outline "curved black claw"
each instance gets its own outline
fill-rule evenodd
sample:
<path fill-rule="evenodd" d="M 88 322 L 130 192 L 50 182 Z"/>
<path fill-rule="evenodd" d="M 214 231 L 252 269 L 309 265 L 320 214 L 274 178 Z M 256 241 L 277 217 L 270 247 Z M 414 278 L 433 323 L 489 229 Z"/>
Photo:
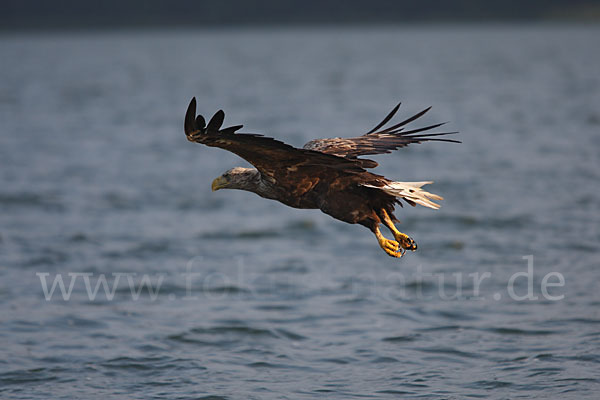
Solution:
<path fill-rule="evenodd" d="M 403 236 L 398 238 L 397 239 L 403 249 L 413 251 L 417 250 L 418 247 L 415 241 L 410 237 L 406 235 Z"/>

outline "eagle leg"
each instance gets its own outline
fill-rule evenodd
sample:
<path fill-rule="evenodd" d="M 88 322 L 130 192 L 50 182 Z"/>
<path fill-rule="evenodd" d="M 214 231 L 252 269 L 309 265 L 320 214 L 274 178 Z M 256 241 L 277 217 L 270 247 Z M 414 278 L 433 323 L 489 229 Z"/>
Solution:
<path fill-rule="evenodd" d="M 394 237 L 403 249 L 408 250 L 415 251 L 417 248 L 417 244 L 412 238 L 405 234 L 399 231 L 395 226 L 385 209 L 382 208 L 381 211 L 382 221 L 389 230 L 393 233 Z"/>
<path fill-rule="evenodd" d="M 384 237 L 381 233 L 378 225 L 375 225 L 373 229 L 372 229 L 376 237 L 381 248 L 390 256 L 398 258 L 402 257 L 404 255 L 405 251 L 400 245 L 397 241 L 388 239 Z"/>

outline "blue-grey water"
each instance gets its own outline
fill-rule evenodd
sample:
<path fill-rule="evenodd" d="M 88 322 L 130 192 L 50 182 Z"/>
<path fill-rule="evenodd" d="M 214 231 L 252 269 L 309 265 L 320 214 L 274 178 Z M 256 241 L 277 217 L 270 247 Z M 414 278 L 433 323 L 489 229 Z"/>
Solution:
<path fill-rule="evenodd" d="M 597 398 L 600 388 L 600 57 L 597 48 L 599 27 L 551 26 L 443 27 L 427 26 L 410 28 L 3 34 L 0 46 L 0 397 L 36 399 L 179 398 L 223 399 L 480 398 Z M 358 135 L 373 127 L 400 100 L 402 117 L 433 104 L 433 108 L 419 125 L 449 120 L 448 129 L 458 130 L 463 144 L 425 143 L 377 157 L 378 172 L 397 180 L 435 180 L 430 190 L 445 197 L 440 210 L 406 207 L 397 211 L 401 230 L 415 238 L 420 249 L 397 260 L 385 255 L 368 229 L 338 222 L 315 210 L 297 210 L 239 191 L 210 192 L 210 181 L 228 168 L 247 164 L 228 152 L 187 142 L 183 133 L 183 114 L 193 95 L 205 117 L 224 108 L 227 124 L 245 124 L 247 131 L 265 133 L 299 147 L 311 138 Z"/>

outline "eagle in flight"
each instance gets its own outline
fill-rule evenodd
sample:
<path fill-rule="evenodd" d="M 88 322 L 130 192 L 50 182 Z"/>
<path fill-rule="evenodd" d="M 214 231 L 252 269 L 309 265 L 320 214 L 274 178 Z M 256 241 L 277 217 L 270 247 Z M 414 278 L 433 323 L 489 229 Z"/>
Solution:
<path fill-rule="evenodd" d="M 225 113 L 219 109 L 206 125 L 203 115 L 196 116 L 196 99 L 192 98 L 185 115 L 184 130 L 189 141 L 224 149 L 234 153 L 252 164 L 255 168 L 237 167 L 229 170 L 212 182 L 212 190 L 227 189 L 238 189 L 253 192 L 264 198 L 276 200 L 288 206 L 303 209 L 318 209 L 336 219 L 352 224 L 358 223 L 370 229 L 376 237 L 380 247 L 391 257 L 402 257 L 407 250 L 417 250 L 415 241 L 395 227 L 394 222 L 399 222 L 394 214 L 395 204 L 402 206 L 401 200 L 412 206 L 417 204 L 434 209 L 441 207 L 432 200 L 442 200 L 441 196 L 423 190 L 422 186 L 432 181 L 412 182 L 394 181 L 368 171 L 377 166 L 377 162 L 359 156 L 387 153 L 412 143 L 419 143 L 427 141 L 461 142 L 439 137 L 457 132 L 426 133 L 444 124 L 436 124 L 420 128 L 405 130 L 407 125 L 425 114 L 430 107 L 401 122 L 385 127 L 399 109 L 400 103 L 375 127 L 361 136 L 350 138 L 314 139 L 299 149 L 274 139 L 257 134 L 236 133 L 243 125 L 222 128 Z M 384 238 L 379 227 L 382 223 L 391 231 L 395 240 Z"/>

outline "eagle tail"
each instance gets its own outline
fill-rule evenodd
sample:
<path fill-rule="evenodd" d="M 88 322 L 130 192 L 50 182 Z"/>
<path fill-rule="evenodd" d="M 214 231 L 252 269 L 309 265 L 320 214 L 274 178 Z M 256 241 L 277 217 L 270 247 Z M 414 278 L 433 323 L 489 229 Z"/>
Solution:
<path fill-rule="evenodd" d="M 387 193 L 396 197 L 400 197 L 413 206 L 417 204 L 434 209 L 439 209 L 440 205 L 431 200 L 443 200 L 443 197 L 426 191 L 421 188 L 424 185 L 433 183 L 432 181 L 410 182 L 402 182 L 396 181 L 394 182 L 388 182 L 383 186 L 377 186 L 366 184 L 365 186 L 382 190 Z"/>

